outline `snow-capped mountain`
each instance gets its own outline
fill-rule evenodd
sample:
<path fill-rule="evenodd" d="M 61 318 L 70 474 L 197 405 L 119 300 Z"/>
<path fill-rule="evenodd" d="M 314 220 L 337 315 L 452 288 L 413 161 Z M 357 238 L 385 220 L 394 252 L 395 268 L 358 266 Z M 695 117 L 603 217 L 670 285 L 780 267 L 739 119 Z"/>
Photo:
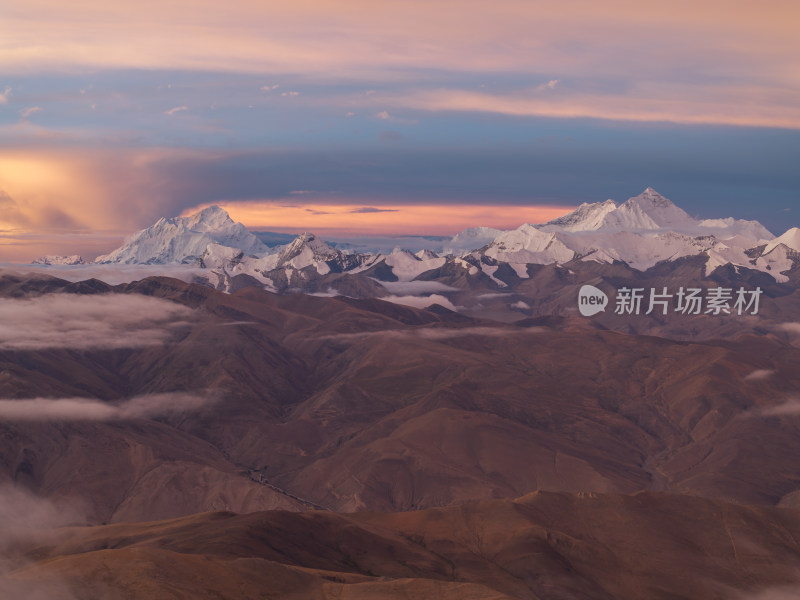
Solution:
<path fill-rule="evenodd" d="M 650 187 L 642 193 L 618 205 L 614 200 L 584 204 L 563 216 L 543 224 L 524 224 L 510 231 L 481 227 L 467 229 L 443 244 L 442 251 L 420 250 L 415 254 L 399 247 L 388 253 L 350 251 L 334 247 L 312 233 L 303 233 L 285 245 L 270 248 L 216 205 L 188 217 L 162 218 L 156 224 L 133 235 L 122 247 L 95 260 L 99 263 L 160 264 L 191 264 L 208 270 L 210 284 L 230 291 L 244 285 L 260 285 L 275 291 L 290 289 L 318 289 L 342 274 L 353 275 L 362 274 L 375 280 L 406 282 L 420 279 L 442 278 L 466 287 L 474 285 L 463 279 L 476 278 L 502 288 L 516 276 L 517 280 L 529 278 L 529 265 L 561 265 L 574 261 L 605 264 L 623 263 L 642 272 L 658 264 L 692 256 L 704 258 L 706 275 L 727 264 L 768 273 L 779 282 L 788 280 L 786 273 L 800 265 L 800 229 L 795 228 L 776 238 L 758 222 L 730 218 L 697 220 Z M 40 264 L 69 264 L 75 257 L 41 257 Z"/>
<path fill-rule="evenodd" d="M 500 261 L 512 263 L 524 263 L 547 264 L 555 262 L 566 262 L 574 258 L 575 252 L 571 250 L 553 233 L 544 232 L 529 224 L 525 224 L 515 230 L 501 233 L 484 249 L 484 254 Z"/>
<path fill-rule="evenodd" d="M 538 227 L 545 231 L 577 232 L 588 231 L 602 231 L 607 232 L 626 231 L 633 232 L 666 229 L 682 232 L 696 229 L 698 223 L 683 210 L 651 188 L 647 188 L 642 194 L 631 198 L 619 206 L 612 200 L 591 204 L 583 204 L 571 213 Z"/>
<path fill-rule="evenodd" d="M 538 227 L 543 231 L 575 231 L 596 230 L 601 228 L 607 216 L 617 210 L 617 205 L 613 200 L 609 199 L 604 202 L 591 203 L 583 203 L 576 209 L 568 214 L 550 221 L 547 223 Z"/>
<path fill-rule="evenodd" d="M 490 243 L 498 236 L 504 233 L 503 230 L 487 227 L 473 227 L 465 230 L 455 235 L 449 242 L 445 243 L 443 250 L 443 254 L 451 254 L 456 255 L 476 249 L 480 248 Z"/>
<path fill-rule="evenodd" d="M 691 228 L 695 221 L 683 210 L 651 188 L 647 188 L 642 194 L 631 198 L 614 210 L 609 212 L 603 220 L 602 228 L 607 230 L 612 229 L 627 231 L 666 229 L 679 232 Z"/>
<path fill-rule="evenodd" d="M 541 225 L 523 225 L 515 230 L 500 234 L 482 251 L 484 255 L 508 263 L 530 263 L 541 264 L 562 263 L 577 259 L 606 263 L 623 262 L 638 270 L 645 270 L 661 262 L 706 253 L 709 257 L 707 268 L 708 273 L 721 264 L 731 263 L 741 266 L 753 266 L 746 250 L 768 242 L 774 236 L 758 222 L 731 219 L 697 220 L 651 188 L 647 188 L 644 192 L 619 205 L 612 200 L 591 204 L 585 203 L 566 215 Z"/>
<path fill-rule="evenodd" d="M 780 245 L 786 246 L 784 247 L 795 252 L 800 252 L 800 228 L 795 227 L 790 229 L 783 234 L 769 241 L 764 248 L 762 255 L 765 255 L 770 253 Z"/>
<path fill-rule="evenodd" d="M 385 264 L 389 266 L 392 272 L 398 281 L 411 281 L 423 273 L 442 267 L 446 262 L 446 258 L 437 256 L 429 251 L 421 251 L 417 254 L 413 254 L 407 250 L 395 249 L 392 253 L 384 258 Z"/>
<path fill-rule="evenodd" d="M 750 239 L 753 243 L 763 240 L 771 240 L 774 236 L 758 222 L 731 218 L 698 220 L 691 217 L 684 211 L 652 188 L 648 188 L 641 194 L 631 198 L 619 205 L 612 200 L 590 204 L 585 203 L 566 215 L 535 227 L 543 231 L 576 233 L 583 232 L 599 232 L 610 233 L 620 231 L 639 233 L 649 233 L 663 231 L 669 231 L 691 236 L 712 235 L 719 239 L 725 239 L 738 235 Z"/>
<path fill-rule="evenodd" d="M 340 272 L 356 266 L 358 262 L 353 255 L 349 255 L 331 246 L 311 233 L 304 232 L 279 252 L 276 257 L 276 267 L 288 267 L 299 270 L 312 266 L 321 276 L 332 271 Z"/>
<path fill-rule="evenodd" d="M 126 241 L 124 245 L 110 253 L 97 258 L 94 262 L 101 263 L 151 264 L 168 264 L 194 261 L 203 255 L 209 244 L 215 243 L 225 247 L 236 248 L 248 255 L 263 255 L 269 253 L 269 248 L 241 224 L 233 221 L 226 211 L 217 206 L 212 206 L 188 217 L 162 218 L 154 225 L 138 232 Z"/>
<path fill-rule="evenodd" d="M 243 274 L 253 277 L 270 288 L 302 287 L 312 281 L 329 274 L 348 272 L 354 273 L 364 269 L 377 259 L 379 255 L 351 253 L 347 253 L 331 246 L 311 233 L 305 232 L 297 237 L 289 244 L 276 248 L 269 254 L 259 257 L 252 257 L 241 254 L 223 263 L 215 270 L 223 276 L 230 277 Z"/>

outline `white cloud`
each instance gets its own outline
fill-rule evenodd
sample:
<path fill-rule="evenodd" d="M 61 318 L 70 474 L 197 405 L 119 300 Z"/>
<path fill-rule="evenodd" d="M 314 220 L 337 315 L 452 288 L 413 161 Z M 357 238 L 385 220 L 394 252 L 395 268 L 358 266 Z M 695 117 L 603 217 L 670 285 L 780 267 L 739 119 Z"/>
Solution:
<path fill-rule="evenodd" d="M 8 103 L 10 96 L 11 96 L 12 88 L 6 86 L 4 90 L 0 95 L 0 104 L 4 105 Z"/>
<path fill-rule="evenodd" d="M 758 381 L 766 379 L 772 376 L 776 371 L 772 369 L 758 369 L 753 371 L 744 377 L 744 381 Z"/>
<path fill-rule="evenodd" d="M 389 296 L 381 298 L 381 300 L 403 305 L 419 308 L 426 308 L 434 304 L 438 304 L 453 311 L 458 311 L 457 307 L 448 299 L 441 295 L 437 294 L 433 294 L 429 296 Z"/>
<path fill-rule="evenodd" d="M 281 93 L 281 96 L 286 97 L 290 97 L 299 96 L 301 92 L 293 91 L 287 91 L 289 92 L 285 92 Z"/>
<path fill-rule="evenodd" d="M 319 297 L 336 297 L 342 295 L 338 291 L 331 287 L 329 287 L 323 292 L 316 292 L 307 294 L 307 295 Z"/>
<path fill-rule="evenodd" d="M 800 415 L 800 399 L 791 399 L 783 403 L 773 407 L 759 410 L 757 413 L 758 416 L 789 416 Z"/>
<path fill-rule="evenodd" d="M 261 86 L 260 89 L 262 91 L 268 92 L 276 89 L 280 87 L 279 84 L 275 84 L 270 86 L 270 85 Z"/>
<path fill-rule="evenodd" d="M 0 263 L 0 273 L 6 273 L 11 272 L 17 274 L 24 272 L 38 275 L 45 274 L 69 281 L 76 282 L 94 278 L 109 284 L 114 285 L 140 280 L 152 276 L 163 276 L 175 278 L 188 283 L 195 281 L 208 275 L 207 269 L 180 264 L 170 265 L 129 265 L 112 263 L 77 265 L 73 266 L 55 265 L 40 266 L 36 265 L 26 265 L 21 269 L 19 264 Z M 7 267 L 8 271 L 1 269 Z"/>
<path fill-rule="evenodd" d="M 42 110 L 42 108 L 38 106 L 34 106 L 30 107 L 27 107 L 19 111 L 22 119 L 26 119 L 32 115 Z"/>
<path fill-rule="evenodd" d="M 492 337 L 505 337 L 520 334 L 539 334 L 545 330 L 537 327 L 513 329 L 494 327 L 468 327 L 455 329 L 445 328 L 426 328 L 415 330 L 411 334 L 422 338 L 434 340 L 448 339 L 473 335 L 477 336 Z"/>
<path fill-rule="evenodd" d="M 22 538 L 27 538 L 36 533 L 41 532 L 57 527 L 77 524 L 81 524 L 86 521 L 77 507 L 64 504 L 57 505 L 46 499 L 36 496 L 25 490 L 8 484 L 0 485 L 0 549 L 5 549 L 9 545 Z"/>
<path fill-rule="evenodd" d="M 777 325 L 777 329 L 789 332 L 789 333 L 800 334 L 800 323 L 788 322 Z"/>
<path fill-rule="evenodd" d="M 0 419 L 8 421 L 108 421 L 155 417 L 194 411 L 216 402 L 217 398 L 207 393 L 199 394 L 195 393 L 174 392 L 139 396 L 122 402 L 114 403 L 84 398 L 69 398 L 53 399 L 45 398 L 0 400 Z"/>
<path fill-rule="evenodd" d="M 530 310 L 531 307 L 526 303 L 525 302 L 521 300 L 511 304 L 510 303 L 510 307 L 513 308 L 524 310 Z"/>
<path fill-rule="evenodd" d="M 78 600 L 69 590 L 67 585 L 57 577 L 49 577 L 45 580 L 25 578 L 24 572 L 29 563 L 21 558 L 14 549 L 19 544 L 41 544 L 50 542 L 53 529 L 64 526 L 85 524 L 86 520 L 77 502 L 52 502 L 15 486 L 5 484 L 0 486 L 0 553 L 5 560 L 0 560 L 0 598 L 13 598 L 23 600 Z M 15 570 L 23 573 L 22 579 L 15 576 L 6 577 Z"/>
<path fill-rule="evenodd" d="M 418 121 L 411 119 L 404 118 L 395 116 L 391 114 L 388 111 L 384 110 L 375 114 L 375 118 L 382 120 L 390 121 L 396 123 L 416 125 Z"/>
<path fill-rule="evenodd" d="M 460 291 L 459 289 L 436 281 L 425 281 L 395 282 L 379 281 L 380 284 L 391 293 L 397 295 L 404 295 L 415 296 L 432 293 L 439 292 L 443 293 Z"/>
<path fill-rule="evenodd" d="M 164 112 L 166 114 L 171 116 L 179 112 L 188 110 L 188 106 L 177 106 L 179 107 L 174 107 Z"/>
<path fill-rule="evenodd" d="M 29 299 L 0 299 L 0 350 L 33 350 L 49 348 L 97 349 L 128 348 L 162 344 L 168 341 L 175 328 L 186 324 L 188 319 L 193 318 L 194 312 L 185 306 L 165 300 L 133 294 L 93 295 L 52 294 Z"/>
<path fill-rule="evenodd" d="M 437 327 L 423 327 L 404 330 L 383 330 L 348 334 L 324 335 L 320 339 L 354 340 L 372 337 L 386 337 L 398 339 L 415 339 L 442 340 L 468 336 L 497 337 L 509 337 L 517 335 L 523 335 L 540 334 L 546 330 L 540 327 L 519 328 L 509 327 L 463 327 L 459 328 Z"/>
<path fill-rule="evenodd" d="M 537 91 L 543 91 L 555 89 L 560 82 L 561 81 L 557 79 L 553 79 L 548 82 L 537 87 Z"/>

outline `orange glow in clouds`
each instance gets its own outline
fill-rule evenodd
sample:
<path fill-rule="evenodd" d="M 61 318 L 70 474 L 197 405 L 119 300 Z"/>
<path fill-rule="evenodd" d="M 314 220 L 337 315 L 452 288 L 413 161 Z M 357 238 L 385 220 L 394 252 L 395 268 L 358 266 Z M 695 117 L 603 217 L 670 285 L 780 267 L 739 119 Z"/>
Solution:
<path fill-rule="evenodd" d="M 304 231 L 330 235 L 453 235 L 469 227 L 484 226 L 505 229 L 515 228 L 524 223 L 542 223 L 569 212 L 573 208 L 560 206 L 462 205 L 393 205 L 372 207 L 361 204 L 313 204 L 295 205 L 287 203 L 223 202 L 217 203 L 230 214 L 231 218 L 254 230 L 267 230 L 296 233 Z M 184 217 L 210 205 L 206 204 L 184 211 Z"/>

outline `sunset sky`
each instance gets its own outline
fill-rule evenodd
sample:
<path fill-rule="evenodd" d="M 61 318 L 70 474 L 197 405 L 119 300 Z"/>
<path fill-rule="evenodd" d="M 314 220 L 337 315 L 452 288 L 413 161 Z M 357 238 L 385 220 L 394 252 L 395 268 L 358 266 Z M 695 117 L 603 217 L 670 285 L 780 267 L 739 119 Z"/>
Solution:
<path fill-rule="evenodd" d="M 382 2 L 354 0 L 101 2 L 97 0 L 11 0 L 0 7 L 0 260 L 30 260 L 43 253 L 96 255 L 117 246 L 123 236 L 156 220 L 218 202 L 236 218 L 253 228 L 289 232 L 452 234 L 470 225 L 508 227 L 550 219 L 585 201 L 624 200 L 650 185 L 696 216 L 758 219 L 777 234 L 800 222 L 800 4 L 796 0 L 631 2 L 468 0 Z"/>

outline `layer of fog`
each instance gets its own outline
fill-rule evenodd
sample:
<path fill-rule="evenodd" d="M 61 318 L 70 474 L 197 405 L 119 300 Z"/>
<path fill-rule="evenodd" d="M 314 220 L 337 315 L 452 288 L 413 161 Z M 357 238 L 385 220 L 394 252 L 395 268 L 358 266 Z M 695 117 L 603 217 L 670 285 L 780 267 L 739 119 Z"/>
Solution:
<path fill-rule="evenodd" d="M 462 290 L 436 281 L 401 281 L 393 282 L 381 281 L 374 279 L 393 295 L 407 295 L 414 296 L 435 293 L 457 292 Z"/>
<path fill-rule="evenodd" d="M 0 485 L 0 597 L 22 600 L 73 600 L 77 598 L 64 583 L 55 579 L 51 579 L 45 582 L 25 577 L 25 571 L 29 563 L 23 559 L 18 549 L 28 546 L 47 543 L 55 528 L 73 525 L 81 525 L 85 523 L 80 506 L 74 502 L 53 502 L 11 485 Z"/>
<path fill-rule="evenodd" d="M 772 376 L 776 371 L 772 369 L 758 369 L 753 371 L 747 375 L 742 379 L 745 381 L 759 381 L 767 379 Z"/>
<path fill-rule="evenodd" d="M 791 399 L 781 404 L 768 408 L 758 410 L 756 414 L 759 416 L 769 417 L 770 416 L 789 416 L 800 415 L 800 399 Z"/>
<path fill-rule="evenodd" d="M 486 327 L 475 327 L 453 328 L 430 327 L 402 330 L 384 330 L 355 333 L 345 333 L 319 336 L 323 339 L 344 341 L 364 339 L 374 337 L 398 339 L 423 339 L 437 341 L 469 336 L 488 337 L 512 337 L 518 335 L 531 335 L 543 333 L 546 329 L 539 327 L 518 328 Z"/>
<path fill-rule="evenodd" d="M 19 275 L 46 275 L 72 282 L 83 281 L 94 278 L 111 285 L 117 285 L 139 280 L 153 276 L 162 276 L 175 278 L 189 283 L 208 275 L 208 271 L 198 267 L 180 264 L 168 265 L 136 265 L 114 264 L 60 265 L 23 265 L 8 263 L 0 263 L 0 269 L 9 271 Z"/>
<path fill-rule="evenodd" d="M 176 327 L 181 327 L 193 318 L 193 311 L 185 306 L 165 300 L 133 294 L 95 295 L 51 294 L 29 299 L 0 299 L 0 350 L 34 350 L 51 348 L 106 349 L 140 347 L 164 343 L 171 337 Z"/>
<path fill-rule="evenodd" d="M 104 402 L 96 399 L 78 398 L 60 398 L 4 399 L 0 401 L 0 419 L 7 421 L 110 421 L 143 418 L 152 418 L 196 411 L 216 403 L 220 397 L 216 394 L 207 392 L 201 393 L 173 392 L 138 396 L 119 402 Z"/>
<path fill-rule="evenodd" d="M 457 312 L 458 308 L 450 300 L 439 294 L 433 294 L 429 296 L 396 296 L 392 295 L 381 298 L 382 300 L 397 304 L 418 308 L 426 308 L 435 304 L 438 304 L 452 311 Z"/>

